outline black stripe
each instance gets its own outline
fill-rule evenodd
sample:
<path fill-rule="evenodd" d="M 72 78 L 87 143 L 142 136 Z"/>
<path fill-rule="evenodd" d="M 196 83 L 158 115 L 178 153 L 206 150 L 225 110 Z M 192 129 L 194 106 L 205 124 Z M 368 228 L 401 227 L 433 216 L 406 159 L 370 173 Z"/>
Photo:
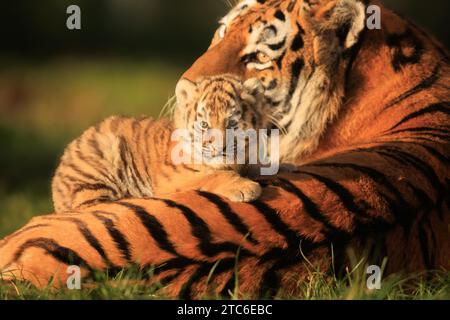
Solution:
<path fill-rule="evenodd" d="M 225 252 L 229 252 L 236 254 L 239 250 L 242 256 L 249 256 L 254 255 L 247 250 L 242 248 L 238 245 L 234 243 L 230 242 L 225 242 L 213 243 L 212 235 L 210 230 L 206 222 L 202 219 L 194 212 L 189 208 L 185 206 L 175 202 L 171 200 L 163 199 L 156 199 L 163 202 L 167 205 L 167 206 L 178 209 L 185 217 L 188 221 L 191 227 L 192 234 L 199 242 L 198 246 L 202 253 L 208 257 L 212 257 L 218 254 Z"/>
<path fill-rule="evenodd" d="M 78 208 L 86 206 L 92 206 L 103 203 L 108 203 L 112 201 L 112 200 L 110 197 L 106 196 L 102 196 L 96 198 L 87 200 L 81 203 L 77 206 Z"/>
<path fill-rule="evenodd" d="M 121 252 L 123 257 L 127 262 L 131 261 L 130 246 L 129 242 L 128 241 L 122 232 L 115 227 L 113 220 L 110 219 L 104 216 L 99 213 L 94 213 L 94 216 L 103 223 L 103 224 L 112 238 L 119 251 Z"/>
<path fill-rule="evenodd" d="M 401 203 L 407 205 L 401 194 L 392 184 L 385 175 L 378 171 L 373 168 L 360 165 L 353 163 L 330 163 L 326 162 L 324 163 L 314 163 L 308 164 L 308 166 L 317 167 L 324 167 L 342 169 L 349 169 L 363 173 L 370 177 L 373 181 L 378 183 L 382 185 L 394 194 Z"/>
<path fill-rule="evenodd" d="M 444 190 L 439 178 L 436 174 L 433 168 L 425 162 L 413 155 L 407 152 L 395 147 L 379 147 L 378 149 L 382 151 L 384 150 L 388 152 L 394 153 L 398 155 L 408 163 L 418 170 L 424 176 L 428 179 L 431 185 L 438 191 Z"/>
<path fill-rule="evenodd" d="M 95 182 L 96 181 L 98 181 L 99 180 L 95 177 L 83 171 L 72 163 L 62 162 L 60 166 L 63 167 L 67 167 L 71 169 L 77 174 L 81 176 L 81 177 Z M 80 180 L 78 179 L 78 181 L 82 181 Z M 85 182 L 88 183 L 90 182 Z"/>
<path fill-rule="evenodd" d="M 396 214 L 397 219 L 405 223 L 411 219 L 408 215 L 410 208 L 409 204 L 405 201 L 402 195 L 398 189 L 394 186 L 384 174 L 373 168 L 352 163 L 312 163 L 307 166 L 320 167 L 342 169 L 350 169 L 364 174 L 371 178 L 375 182 L 390 191 L 395 197 L 396 202 L 393 202 L 390 198 L 385 195 L 383 197 L 390 205 L 393 214 Z"/>
<path fill-rule="evenodd" d="M 103 158 L 95 158 L 86 156 L 85 153 L 80 150 L 80 145 L 82 141 L 81 139 L 78 139 L 76 143 L 76 148 L 75 153 L 79 160 L 83 162 L 96 172 L 96 176 L 95 177 L 91 175 L 81 171 L 82 169 L 76 170 L 75 164 L 71 163 L 73 170 L 85 177 L 91 177 L 92 180 L 97 181 L 99 180 L 98 175 L 101 175 L 104 179 L 109 181 L 113 186 L 115 182 L 111 179 L 109 174 L 103 169 L 107 169 L 98 161 Z"/>
<path fill-rule="evenodd" d="M 291 1 L 288 6 L 287 9 L 288 12 L 292 12 L 293 8 L 294 10 L 295 5 L 297 2 L 297 0 L 291 0 Z"/>
<path fill-rule="evenodd" d="M 270 207 L 265 203 L 259 200 L 256 200 L 248 204 L 255 208 L 258 212 L 263 215 L 265 219 L 277 233 L 284 237 L 287 243 L 288 247 L 293 248 L 297 248 L 303 238 L 295 231 L 290 228 L 286 223 L 282 221 L 277 211 Z"/>
<path fill-rule="evenodd" d="M 149 137 L 148 132 L 153 126 L 152 127 L 153 122 L 151 121 L 147 121 L 147 124 L 144 130 L 141 130 L 140 135 L 139 141 L 143 141 L 142 145 L 141 154 L 141 160 L 144 166 L 144 172 L 146 175 L 148 180 L 150 180 L 150 184 L 152 183 L 151 180 L 151 175 L 149 172 L 148 163 L 150 162 L 148 159 L 150 152 L 148 148 Z"/>
<path fill-rule="evenodd" d="M 394 13 L 406 21 L 415 29 L 420 33 L 422 37 L 428 39 L 438 52 L 442 55 L 446 62 L 449 62 L 450 58 L 446 48 L 434 38 L 429 36 L 429 34 L 416 24 L 408 18 L 401 14 L 397 12 L 392 10 Z"/>
<path fill-rule="evenodd" d="M 23 243 L 15 253 L 14 256 L 13 262 L 18 261 L 26 250 L 30 248 L 40 248 L 44 250 L 55 259 L 64 264 L 69 265 L 74 265 L 85 268 L 89 270 L 92 270 L 87 261 L 80 257 L 76 252 L 69 248 L 60 245 L 52 239 L 40 237 L 41 238 L 36 238 L 30 239 Z"/>
<path fill-rule="evenodd" d="M 392 34 L 387 36 L 386 43 L 393 51 L 392 58 L 392 66 L 394 71 L 398 72 L 402 70 L 406 65 L 419 63 L 424 52 L 423 43 L 415 36 L 411 29 L 408 28 L 404 33 L 400 34 Z M 402 49 L 409 47 L 413 48 L 413 52 L 409 55 L 405 55 Z"/>
<path fill-rule="evenodd" d="M 426 145 L 427 144 L 422 144 L 411 142 L 409 143 L 411 143 L 421 147 L 427 150 L 429 154 L 430 154 L 436 158 L 442 163 L 446 165 L 447 165 L 450 163 L 450 159 L 442 154 L 438 151 L 430 146 Z"/>
<path fill-rule="evenodd" d="M 275 101 L 269 97 L 265 97 L 265 100 L 266 104 L 270 106 L 271 107 L 276 107 L 280 105 L 282 101 L 283 100 L 278 101 Z M 242 112 L 245 113 L 245 112 L 246 111 Z"/>
<path fill-rule="evenodd" d="M 400 129 L 389 132 L 390 135 L 402 133 L 419 133 L 423 135 L 426 135 L 440 139 L 447 140 L 449 139 L 450 131 L 448 130 L 436 128 L 424 127 L 416 127 L 414 128 Z"/>
<path fill-rule="evenodd" d="M 258 299 L 274 299 L 281 286 L 281 280 L 278 272 L 282 271 L 283 269 L 291 266 L 296 263 L 300 262 L 300 259 L 286 258 L 288 259 L 280 259 L 274 262 L 272 266 L 267 269 L 262 276 L 260 283 L 258 295 Z"/>
<path fill-rule="evenodd" d="M 289 101 L 292 97 L 296 88 L 298 87 L 298 83 L 300 78 L 300 73 L 304 66 L 304 60 L 301 58 L 297 58 L 294 62 L 291 67 L 291 80 L 287 100 Z"/>
<path fill-rule="evenodd" d="M 431 200 L 425 192 L 421 189 L 415 187 L 408 181 L 406 181 L 406 183 L 411 190 L 413 191 L 415 199 L 420 199 L 424 200 L 420 203 L 426 202 L 427 204 L 431 204 L 432 202 Z M 387 151 L 378 150 L 368 151 L 370 152 L 375 152 L 385 157 L 388 157 L 400 163 L 405 165 L 409 165 L 410 163 L 411 162 L 407 161 L 399 155 L 390 153 Z"/>
<path fill-rule="evenodd" d="M 0 243 L 0 248 L 2 248 L 7 244 L 8 244 L 10 240 L 22 234 L 27 231 L 38 228 L 51 226 L 48 224 L 37 224 L 31 226 L 25 227 L 17 231 L 3 239 Z"/>
<path fill-rule="evenodd" d="M 238 278 L 235 271 L 234 273 L 232 273 L 230 277 L 222 289 L 219 294 L 219 297 L 223 299 L 226 299 L 231 297 L 230 292 L 234 291 L 233 290 L 236 286 L 236 282 L 238 279 Z"/>
<path fill-rule="evenodd" d="M 286 18 L 284 13 L 279 9 L 275 12 L 274 17 L 277 19 L 283 21 L 285 21 Z"/>
<path fill-rule="evenodd" d="M 438 112 L 443 113 L 450 115 L 450 102 L 442 102 L 444 103 L 439 103 L 431 105 L 415 112 L 411 113 L 407 116 L 403 118 L 403 119 L 390 129 L 391 130 L 392 130 L 409 121 L 427 114 L 434 113 Z"/>
<path fill-rule="evenodd" d="M 407 152 L 395 147 L 378 147 L 376 148 L 362 149 L 358 149 L 358 151 L 363 151 L 379 153 L 388 156 L 395 158 L 399 162 L 405 165 L 411 165 L 417 170 L 421 172 L 429 181 L 436 189 L 441 190 L 443 185 L 439 182 L 439 178 L 436 174 L 432 167 L 420 159 L 414 156 Z"/>
<path fill-rule="evenodd" d="M 179 299 L 188 300 L 193 298 L 192 293 L 192 287 L 200 280 L 208 275 L 211 271 L 215 263 L 204 263 L 200 265 L 183 286 L 179 294 Z M 214 271 L 214 275 L 216 276 L 225 272 L 231 271 L 235 266 L 236 262 L 235 258 L 228 258 L 220 260 Z"/>
<path fill-rule="evenodd" d="M 282 54 L 276 59 L 276 63 L 279 70 L 283 69 L 282 68 L 282 63 L 284 58 L 286 54 L 286 50 L 284 50 Z"/>
<path fill-rule="evenodd" d="M 292 43 L 291 46 L 291 50 L 295 52 L 303 48 L 304 46 L 304 42 L 302 34 L 304 33 L 302 29 L 299 29 L 299 30 L 294 38 Z"/>
<path fill-rule="evenodd" d="M 232 209 L 228 203 L 223 200 L 218 196 L 209 192 L 197 191 L 199 195 L 211 202 L 216 206 L 219 211 L 232 226 L 238 232 L 244 236 L 252 243 L 256 245 L 260 242 L 254 239 L 247 225 L 243 221 L 239 215 Z"/>
<path fill-rule="evenodd" d="M 383 111 L 403 101 L 409 97 L 417 93 L 427 89 L 431 87 L 439 78 L 440 74 L 439 76 L 441 66 L 439 63 L 434 69 L 431 75 L 423 80 L 421 82 L 411 89 L 401 94 L 401 95 L 394 99 L 386 105 L 383 109 Z"/>
<path fill-rule="evenodd" d="M 275 79 L 271 80 L 271 81 L 266 88 L 266 90 L 270 91 L 271 90 L 275 89 L 276 88 L 278 84 L 278 80 L 276 79 Z"/>
<path fill-rule="evenodd" d="M 327 232 L 326 231 L 327 237 L 340 236 L 344 236 L 344 232 L 342 230 L 338 230 L 336 226 L 332 225 L 319 209 L 317 205 L 296 186 L 288 180 L 282 178 L 278 178 L 275 182 L 275 185 L 281 187 L 286 191 L 292 194 L 301 200 L 303 204 L 304 208 L 304 212 L 310 216 L 313 219 L 323 224 L 329 230 L 333 231 L 334 235 L 332 235 Z M 281 183 L 277 183 L 278 180 Z"/>
<path fill-rule="evenodd" d="M 339 183 L 333 180 L 317 174 L 303 171 L 299 171 L 299 173 L 310 176 L 322 183 L 329 189 L 338 196 L 340 201 L 347 211 L 354 213 L 358 215 L 366 218 L 368 217 L 366 213 L 367 210 L 372 208 L 368 202 L 360 198 L 357 205 L 355 202 L 355 197 L 351 194 L 349 190 Z"/>
<path fill-rule="evenodd" d="M 94 132 L 92 137 L 88 140 L 88 144 L 91 148 L 95 154 L 98 158 L 103 159 L 104 157 L 104 155 L 101 149 L 100 148 L 96 135 L 98 133 L 98 129 L 97 132 Z"/>
<path fill-rule="evenodd" d="M 149 235 L 156 241 L 159 248 L 170 253 L 175 255 L 181 257 L 176 250 L 173 244 L 169 239 L 168 235 L 163 226 L 156 218 L 149 213 L 142 207 L 129 203 L 122 201 L 116 202 L 117 204 L 125 207 L 133 211 L 140 220 L 143 225 L 147 230 Z"/>
<path fill-rule="evenodd" d="M 162 278 L 158 281 L 160 285 L 165 286 L 169 285 L 172 281 L 176 280 L 184 271 L 184 269 L 181 269 L 176 272 L 170 275 L 166 276 Z"/>
<path fill-rule="evenodd" d="M 99 241 L 92 233 L 84 222 L 78 219 L 74 218 L 67 218 L 69 222 L 70 221 L 76 224 L 78 229 L 85 239 L 97 252 L 102 258 L 107 266 L 109 267 L 107 268 L 119 268 L 113 264 L 108 257 L 103 247 Z"/>
<path fill-rule="evenodd" d="M 200 170 L 194 169 L 193 168 L 186 166 L 188 165 L 182 164 L 182 168 L 188 171 L 193 172 L 200 172 Z"/>
<path fill-rule="evenodd" d="M 430 258 L 430 245 L 428 239 L 428 237 L 423 225 L 425 217 L 424 218 L 423 217 L 418 225 L 418 235 L 420 246 L 421 251 L 424 264 L 427 270 L 432 270 L 433 266 L 432 262 Z"/>
<path fill-rule="evenodd" d="M 284 46 L 286 42 L 286 38 L 284 38 L 284 39 L 277 43 L 273 44 L 269 44 L 268 46 L 271 50 L 275 51 L 279 50 L 284 47 Z"/>
<path fill-rule="evenodd" d="M 304 256 L 310 255 L 313 250 L 323 244 L 318 243 L 314 244 L 309 241 L 303 240 L 296 249 L 296 251 L 280 250 L 276 248 L 265 254 L 275 256 L 275 261 L 264 273 L 261 280 L 258 295 L 259 299 L 266 298 L 272 299 L 275 297 L 281 286 L 280 272 L 287 268 L 297 264 L 303 259 L 300 253 L 300 249 Z"/>
<path fill-rule="evenodd" d="M 143 192 L 140 187 L 138 180 L 140 181 L 142 186 L 146 185 L 145 184 L 137 168 L 135 163 L 134 158 L 129 149 L 125 139 L 122 135 L 119 138 L 119 152 L 122 163 L 124 168 L 128 168 L 131 164 L 131 167 L 130 174 L 133 181 L 133 185 L 137 188 L 140 193 L 144 193 Z M 131 154 L 130 155 L 130 159 L 131 163 L 128 163 L 126 157 L 127 153 Z"/>
<path fill-rule="evenodd" d="M 118 268 L 108 258 L 105 251 L 103 247 L 96 237 L 92 233 L 88 227 L 86 223 L 79 219 L 73 217 L 61 216 L 55 216 L 49 217 L 45 216 L 44 218 L 47 220 L 56 221 L 64 221 L 72 223 L 76 225 L 79 231 L 86 241 L 102 258 L 106 265 L 110 268 Z"/>
<path fill-rule="evenodd" d="M 390 132 L 391 134 L 395 133 L 412 132 L 425 132 L 429 131 L 434 132 L 450 135 L 450 127 L 415 127 L 413 128 L 401 129 Z"/>
<path fill-rule="evenodd" d="M 72 192 L 74 194 L 79 193 L 86 190 L 93 191 L 97 191 L 101 190 L 110 191 L 115 196 L 119 195 L 118 194 L 118 192 L 113 188 L 112 187 L 102 183 L 96 183 L 92 184 L 81 184 L 76 187 Z"/>
<path fill-rule="evenodd" d="M 154 275 L 157 275 L 165 271 L 183 269 L 191 265 L 200 263 L 199 261 L 186 258 L 182 257 L 178 257 L 167 260 L 164 264 L 163 264 L 154 268 L 154 272 L 153 270 Z M 147 268 L 152 268 L 152 266 L 148 266 L 148 265 L 144 267 Z"/>

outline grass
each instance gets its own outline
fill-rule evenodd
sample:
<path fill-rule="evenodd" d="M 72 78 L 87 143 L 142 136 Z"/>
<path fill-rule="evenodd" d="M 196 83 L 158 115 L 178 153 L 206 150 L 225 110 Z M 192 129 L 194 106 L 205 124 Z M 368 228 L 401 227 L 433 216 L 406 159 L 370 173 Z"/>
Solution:
<path fill-rule="evenodd" d="M 108 59 L 95 59 L 75 60 L 67 58 L 43 62 L 31 62 L 0 59 L 0 239 L 25 225 L 33 216 L 51 212 L 50 187 L 51 176 L 65 145 L 89 126 L 111 114 L 146 115 L 157 116 L 161 108 L 171 95 L 182 68 L 158 61 L 149 60 L 139 61 Z M 330 279 L 318 270 L 310 270 L 309 280 L 299 283 L 300 293 L 281 293 L 278 298 L 293 299 L 450 299 L 450 272 L 434 272 L 427 277 L 407 278 L 397 275 L 383 279 L 381 290 L 370 291 L 366 289 L 363 269 L 350 272 L 342 279 Z M 94 276 L 94 281 L 81 290 L 38 290 L 25 283 L 17 283 L 13 286 L 0 285 L 0 299 L 165 299 L 158 284 L 145 286 L 138 284 L 135 279 L 142 279 L 142 273 L 136 270 L 127 270 L 114 277 L 100 273 Z M 238 281 L 232 296 L 238 297 Z"/>
<path fill-rule="evenodd" d="M 361 264 L 348 272 L 342 279 L 331 278 L 319 270 L 310 271 L 307 279 L 298 283 L 299 290 L 295 294 L 287 292 L 280 292 L 275 299 L 300 300 L 450 300 L 450 272 L 431 272 L 427 274 L 418 274 L 405 277 L 394 275 L 383 278 L 379 290 L 367 290 L 365 270 Z M 133 268 L 121 271 L 113 277 L 105 273 L 96 273 L 87 282 L 83 282 L 81 290 L 60 289 L 56 290 L 51 288 L 51 282 L 47 288 L 39 290 L 28 284 L 20 282 L 0 285 L 0 300 L 52 300 L 56 299 L 73 300 L 97 300 L 102 299 L 125 300 L 131 299 L 138 300 L 168 299 L 163 292 L 164 287 L 157 283 L 149 284 L 144 284 L 146 278 L 151 277 L 151 270 L 146 273 Z M 241 299 L 246 297 L 238 294 L 239 289 L 237 285 L 226 299 Z M 204 294 L 203 299 L 223 299 L 223 297 Z"/>

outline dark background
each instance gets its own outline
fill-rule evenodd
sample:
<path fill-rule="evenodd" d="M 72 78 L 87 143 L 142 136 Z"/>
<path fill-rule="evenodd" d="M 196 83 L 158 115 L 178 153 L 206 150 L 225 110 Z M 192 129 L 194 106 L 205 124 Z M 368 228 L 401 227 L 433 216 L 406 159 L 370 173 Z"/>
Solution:
<path fill-rule="evenodd" d="M 183 71 L 207 48 L 218 21 L 230 9 L 226 0 L 37 0 L 30 1 L 15 0 L 1 0 L 0 5 L 0 237 L 20 227 L 33 215 L 52 212 L 50 197 L 50 179 L 65 145 L 90 125 L 112 114 L 148 115 L 155 116 L 171 95 L 177 80 Z M 450 41 L 448 23 L 450 0 L 385 0 L 386 4 L 407 16 L 433 33 L 448 46 Z M 69 31 L 66 27 L 66 7 L 74 3 L 81 7 L 82 31 Z"/>
<path fill-rule="evenodd" d="M 219 18 L 225 14 L 228 7 L 227 0 L 45 0 L 19 1 L 2 1 L 0 12 L 1 18 L 0 25 L 2 30 L 7 30 L 6 37 L 1 36 L 6 52 L 43 58 L 62 53 L 67 54 L 92 53 L 103 54 L 122 54 L 144 56 L 157 56 L 166 58 L 176 58 L 184 64 L 199 55 L 207 46 Z M 386 5 L 408 16 L 434 33 L 448 45 L 450 40 L 448 17 L 450 10 L 450 2 L 446 0 L 384 0 Z M 65 10 L 69 4 L 78 4 L 82 11 L 82 32 L 68 32 L 65 26 L 66 17 Z"/>

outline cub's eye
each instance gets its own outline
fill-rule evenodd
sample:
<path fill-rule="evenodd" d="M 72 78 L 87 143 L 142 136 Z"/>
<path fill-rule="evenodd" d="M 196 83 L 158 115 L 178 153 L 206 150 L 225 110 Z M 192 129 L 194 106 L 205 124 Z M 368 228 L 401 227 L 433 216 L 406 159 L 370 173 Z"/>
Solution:
<path fill-rule="evenodd" d="M 205 130 L 208 129 L 209 126 L 207 122 L 205 121 L 201 121 L 200 124 L 201 129 Z"/>
<path fill-rule="evenodd" d="M 256 56 L 257 61 L 261 64 L 265 64 L 271 61 L 271 59 L 268 55 L 263 52 L 258 52 Z"/>
<path fill-rule="evenodd" d="M 230 128 L 234 128 L 238 126 L 238 121 L 233 119 L 230 119 L 228 122 L 228 127 Z"/>

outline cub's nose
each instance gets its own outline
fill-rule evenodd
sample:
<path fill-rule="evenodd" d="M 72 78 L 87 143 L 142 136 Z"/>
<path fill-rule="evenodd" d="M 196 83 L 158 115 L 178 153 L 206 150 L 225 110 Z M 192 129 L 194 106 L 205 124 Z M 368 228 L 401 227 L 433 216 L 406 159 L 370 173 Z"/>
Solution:
<path fill-rule="evenodd" d="M 195 95 L 197 91 L 197 85 L 193 82 L 185 78 L 181 78 L 183 79 L 180 79 L 176 86 L 175 92 L 178 106 L 179 105 L 185 105 L 187 104 L 194 99 Z"/>

